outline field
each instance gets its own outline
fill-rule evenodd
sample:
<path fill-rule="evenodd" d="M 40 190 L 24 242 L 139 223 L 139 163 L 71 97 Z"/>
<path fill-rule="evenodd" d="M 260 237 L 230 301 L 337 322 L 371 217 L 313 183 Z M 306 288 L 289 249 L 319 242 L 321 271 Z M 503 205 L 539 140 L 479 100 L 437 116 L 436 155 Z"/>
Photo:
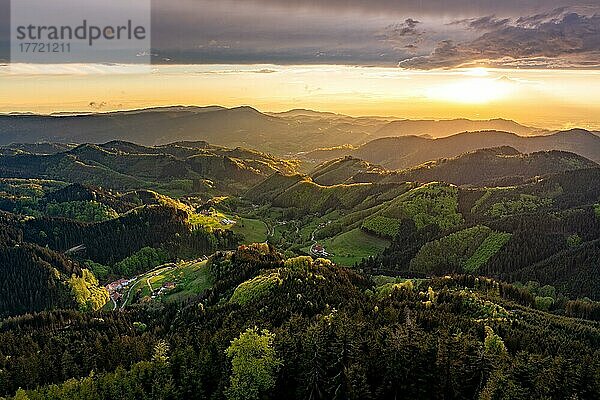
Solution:
<path fill-rule="evenodd" d="M 381 253 L 391 243 L 387 240 L 368 234 L 357 228 L 330 239 L 325 240 L 323 243 L 326 251 L 333 254 L 330 259 L 339 265 L 350 266 L 366 257 Z"/>
<path fill-rule="evenodd" d="M 187 263 L 176 269 L 168 271 L 161 282 L 173 282 L 178 285 L 172 291 L 168 292 L 164 295 L 163 300 L 169 302 L 173 302 L 180 301 L 188 297 L 200 294 L 211 286 L 212 282 L 209 273 L 206 260 L 199 262 L 193 262 Z"/>
<path fill-rule="evenodd" d="M 197 213 L 190 214 L 189 222 L 193 225 L 200 225 L 210 230 L 217 229 L 230 229 L 235 233 L 243 235 L 244 239 L 243 243 L 247 244 L 256 242 L 261 243 L 267 241 L 268 231 L 267 225 L 262 220 L 227 215 L 220 211 L 212 210 L 209 215 L 205 215 Z M 223 221 L 229 221 L 235 223 L 226 223 Z"/>
<path fill-rule="evenodd" d="M 261 243 L 267 240 L 268 229 L 266 224 L 261 220 L 245 218 L 238 218 L 233 220 L 237 221 L 231 228 L 235 233 L 243 235 L 245 244 L 254 243 Z"/>
<path fill-rule="evenodd" d="M 189 223 L 193 225 L 200 225 L 206 228 L 213 229 L 227 229 L 229 225 L 222 224 L 221 221 L 228 218 L 226 215 L 220 212 L 213 210 L 212 209 L 209 215 L 205 215 L 197 213 L 192 213 L 189 219 Z"/>
<path fill-rule="evenodd" d="M 151 298 L 153 294 L 162 301 L 173 302 L 180 301 L 184 299 L 201 293 L 211 285 L 211 280 L 206 265 L 208 261 L 194 261 L 181 263 L 179 265 L 169 264 L 163 267 L 139 276 L 137 280 L 131 288 L 131 293 L 129 297 L 126 295 L 126 305 L 130 305 L 136 298 L 142 300 Z M 167 283 L 172 283 L 176 285 L 173 289 L 160 289 Z"/>

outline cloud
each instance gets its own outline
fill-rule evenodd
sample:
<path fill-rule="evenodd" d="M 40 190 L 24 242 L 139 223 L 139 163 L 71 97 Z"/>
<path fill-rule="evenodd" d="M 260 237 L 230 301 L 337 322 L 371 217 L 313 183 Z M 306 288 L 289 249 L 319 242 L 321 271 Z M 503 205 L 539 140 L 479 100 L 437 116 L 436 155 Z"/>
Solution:
<path fill-rule="evenodd" d="M 394 49 L 400 49 L 398 48 L 408 49 L 412 51 L 416 50 L 423 37 L 425 32 L 418 28 L 421 22 L 412 18 L 408 18 L 403 22 L 388 25 L 378 37 L 379 39 L 392 45 Z"/>
<path fill-rule="evenodd" d="M 457 42 L 451 39 L 440 41 L 429 55 L 415 57 L 400 61 L 399 66 L 404 68 L 421 69 L 449 68 L 478 65 L 484 65 L 494 67 L 527 68 L 600 68 L 600 14 L 584 15 L 562 9 L 549 13 L 514 19 L 498 19 L 492 16 L 455 22 L 481 32 L 473 41 Z"/>
<path fill-rule="evenodd" d="M 269 68 L 253 69 L 241 69 L 229 69 L 211 70 L 199 71 L 193 72 L 193 74 L 200 75 L 224 75 L 245 74 L 271 74 L 279 72 L 278 70 Z"/>
<path fill-rule="evenodd" d="M 460 20 L 450 23 L 450 25 L 463 25 L 470 29 L 477 30 L 485 30 L 498 29 L 507 26 L 511 22 L 511 18 L 503 18 L 499 19 L 492 15 L 488 16 L 473 18 Z"/>
<path fill-rule="evenodd" d="M 568 0 L 574 7 L 564 8 L 565 0 L 405 0 L 246 0 L 152 0 L 152 61 L 157 64 L 299 65 L 321 64 L 370 65 L 395 67 L 398 63 L 405 68 L 429 69 L 481 64 L 510 67 L 595 67 L 598 63 L 598 34 L 597 17 L 600 6 L 584 6 L 591 0 Z M 0 34 L 0 62 L 7 61 L 7 43 L 3 43 Z M 0 23 L 0 33 L 8 28 Z"/>
<path fill-rule="evenodd" d="M 226 64 L 336 64 L 392 66 L 399 65 L 405 68 L 428 69 L 484 64 L 501 67 L 596 67 L 598 46 L 593 37 L 598 37 L 595 13 L 600 10 L 599 6 L 584 7 L 589 0 L 570 0 L 576 7 L 564 8 L 565 0 L 478 0 L 475 7 L 473 0 L 452 0 L 408 1 L 376 0 L 370 1 L 348 0 L 313 1 L 307 0 L 251 0 L 244 2 L 225 0 L 214 2 L 206 0 L 155 0 L 153 23 L 153 45 L 157 53 L 175 63 Z"/>
<path fill-rule="evenodd" d="M 91 101 L 90 103 L 89 101 L 88 107 L 96 111 L 98 111 L 104 109 L 107 105 L 107 103 L 103 101 L 98 102 L 96 101 Z"/>
<path fill-rule="evenodd" d="M 256 71 L 252 71 L 255 73 L 262 74 L 270 74 L 278 72 L 277 70 L 272 69 L 268 69 L 264 68 L 266 69 L 261 69 Z"/>
<path fill-rule="evenodd" d="M 592 0 L 542 0 L 425 0 L 336 0 L 254 0 L 253 3 L 263 6 L 268 6 L 290 8 L 301 10 L 311 9 L 316 10 L 350 11 L 355 10 L 365 13 L 381 13 L 427 15 L 440 15 L 451 16 L 501 14 L 516 16 L 534 13 L 540 11 L 561 7 L 568 3 L 571 6 L 587 6 Z M 187 0 L 174 0 L 178 2 Z"/>

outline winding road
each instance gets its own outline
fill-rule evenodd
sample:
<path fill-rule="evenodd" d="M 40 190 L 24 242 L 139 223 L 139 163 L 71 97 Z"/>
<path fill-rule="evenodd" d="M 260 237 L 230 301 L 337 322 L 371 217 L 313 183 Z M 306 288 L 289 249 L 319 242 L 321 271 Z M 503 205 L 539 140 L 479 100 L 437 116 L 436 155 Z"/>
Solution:
<path fill-rule="evenodd" d="M 176 268 L 176 266 L 169 265 L 171 266 L 160 266 L 153 270 L 146 273 L 142 275 L 139 275 L 134 278 L 135 282 L 130 286 L 124 299 L 120 307 L 121 311 L 127 305 L 131 296 L 132 291 L 146 276 L 146 283 L 149 288 L 151 294 L 153 290 L 150 283 L 150 279 L 156 276 L 165 271 L 170 270 Z"/>

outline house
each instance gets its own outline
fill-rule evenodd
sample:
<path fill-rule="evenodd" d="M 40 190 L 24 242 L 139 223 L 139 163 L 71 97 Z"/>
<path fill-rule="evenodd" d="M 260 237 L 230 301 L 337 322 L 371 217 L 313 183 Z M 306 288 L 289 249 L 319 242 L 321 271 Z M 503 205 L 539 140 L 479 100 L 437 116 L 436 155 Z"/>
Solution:
<path fill-rule="evenodd" d="M 116 281 L 115 281 L 105 286 L 105 287 L 109 293 L 112 293 L 122 289 L 128 286 L 131 282 L 130 280 L 125 279 L 121 279 Z"/>
<path fill-rule="evenodd" d="M 123 297 L 121 293 L 116 292 L 112 292 L 110 296 L 116 302 L 120 301 Z"/>
<path fill-rule="evenodd" d="M 329 255 L 325 250 L 323 246 L 317 243 L 311 248 L 312 254 L 318 256 L 325 257 Z"/>

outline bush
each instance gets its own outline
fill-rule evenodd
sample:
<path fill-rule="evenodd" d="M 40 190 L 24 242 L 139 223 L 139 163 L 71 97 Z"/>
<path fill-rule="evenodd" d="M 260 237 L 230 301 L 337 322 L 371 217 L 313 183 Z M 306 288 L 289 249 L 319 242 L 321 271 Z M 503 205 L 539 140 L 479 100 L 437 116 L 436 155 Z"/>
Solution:
<path fill-rule="evenodd" d="M 577 247 L 582 244 L 582 239 L 579 235 L 575 234 L 571 235 L 567 238 L 567 243 L 569 247 Z"/>
<path fill-rule="evenodd" d="M 547 311 L 551 308 L 554 303 L 554 299 L 551 297 L 546 297 L 538 296 L 536 297 L 535 298 L 535 308 L 539 310 L 546 311 Z"/>
<path fill-rule="evenodd" d="M 290 258 L 284 261 L 284 266 L 289 269 L 300 270 L 310 269 L 313 265 L 313 261 L 312 257 L 308 256 L 298 256 L 300 257 Z"/>
<path fill-rule="evenodd" d="M 79 277 L 74 274 L 68 281 L 71 287 L 73 296 L 81 311 L 96 311 L 103 307 L 109 300 L 109 295 L 106 289 L 98 285 L 98 281 L 90 271 L 86 269 L 82 269 L 81 277 Z"/>

